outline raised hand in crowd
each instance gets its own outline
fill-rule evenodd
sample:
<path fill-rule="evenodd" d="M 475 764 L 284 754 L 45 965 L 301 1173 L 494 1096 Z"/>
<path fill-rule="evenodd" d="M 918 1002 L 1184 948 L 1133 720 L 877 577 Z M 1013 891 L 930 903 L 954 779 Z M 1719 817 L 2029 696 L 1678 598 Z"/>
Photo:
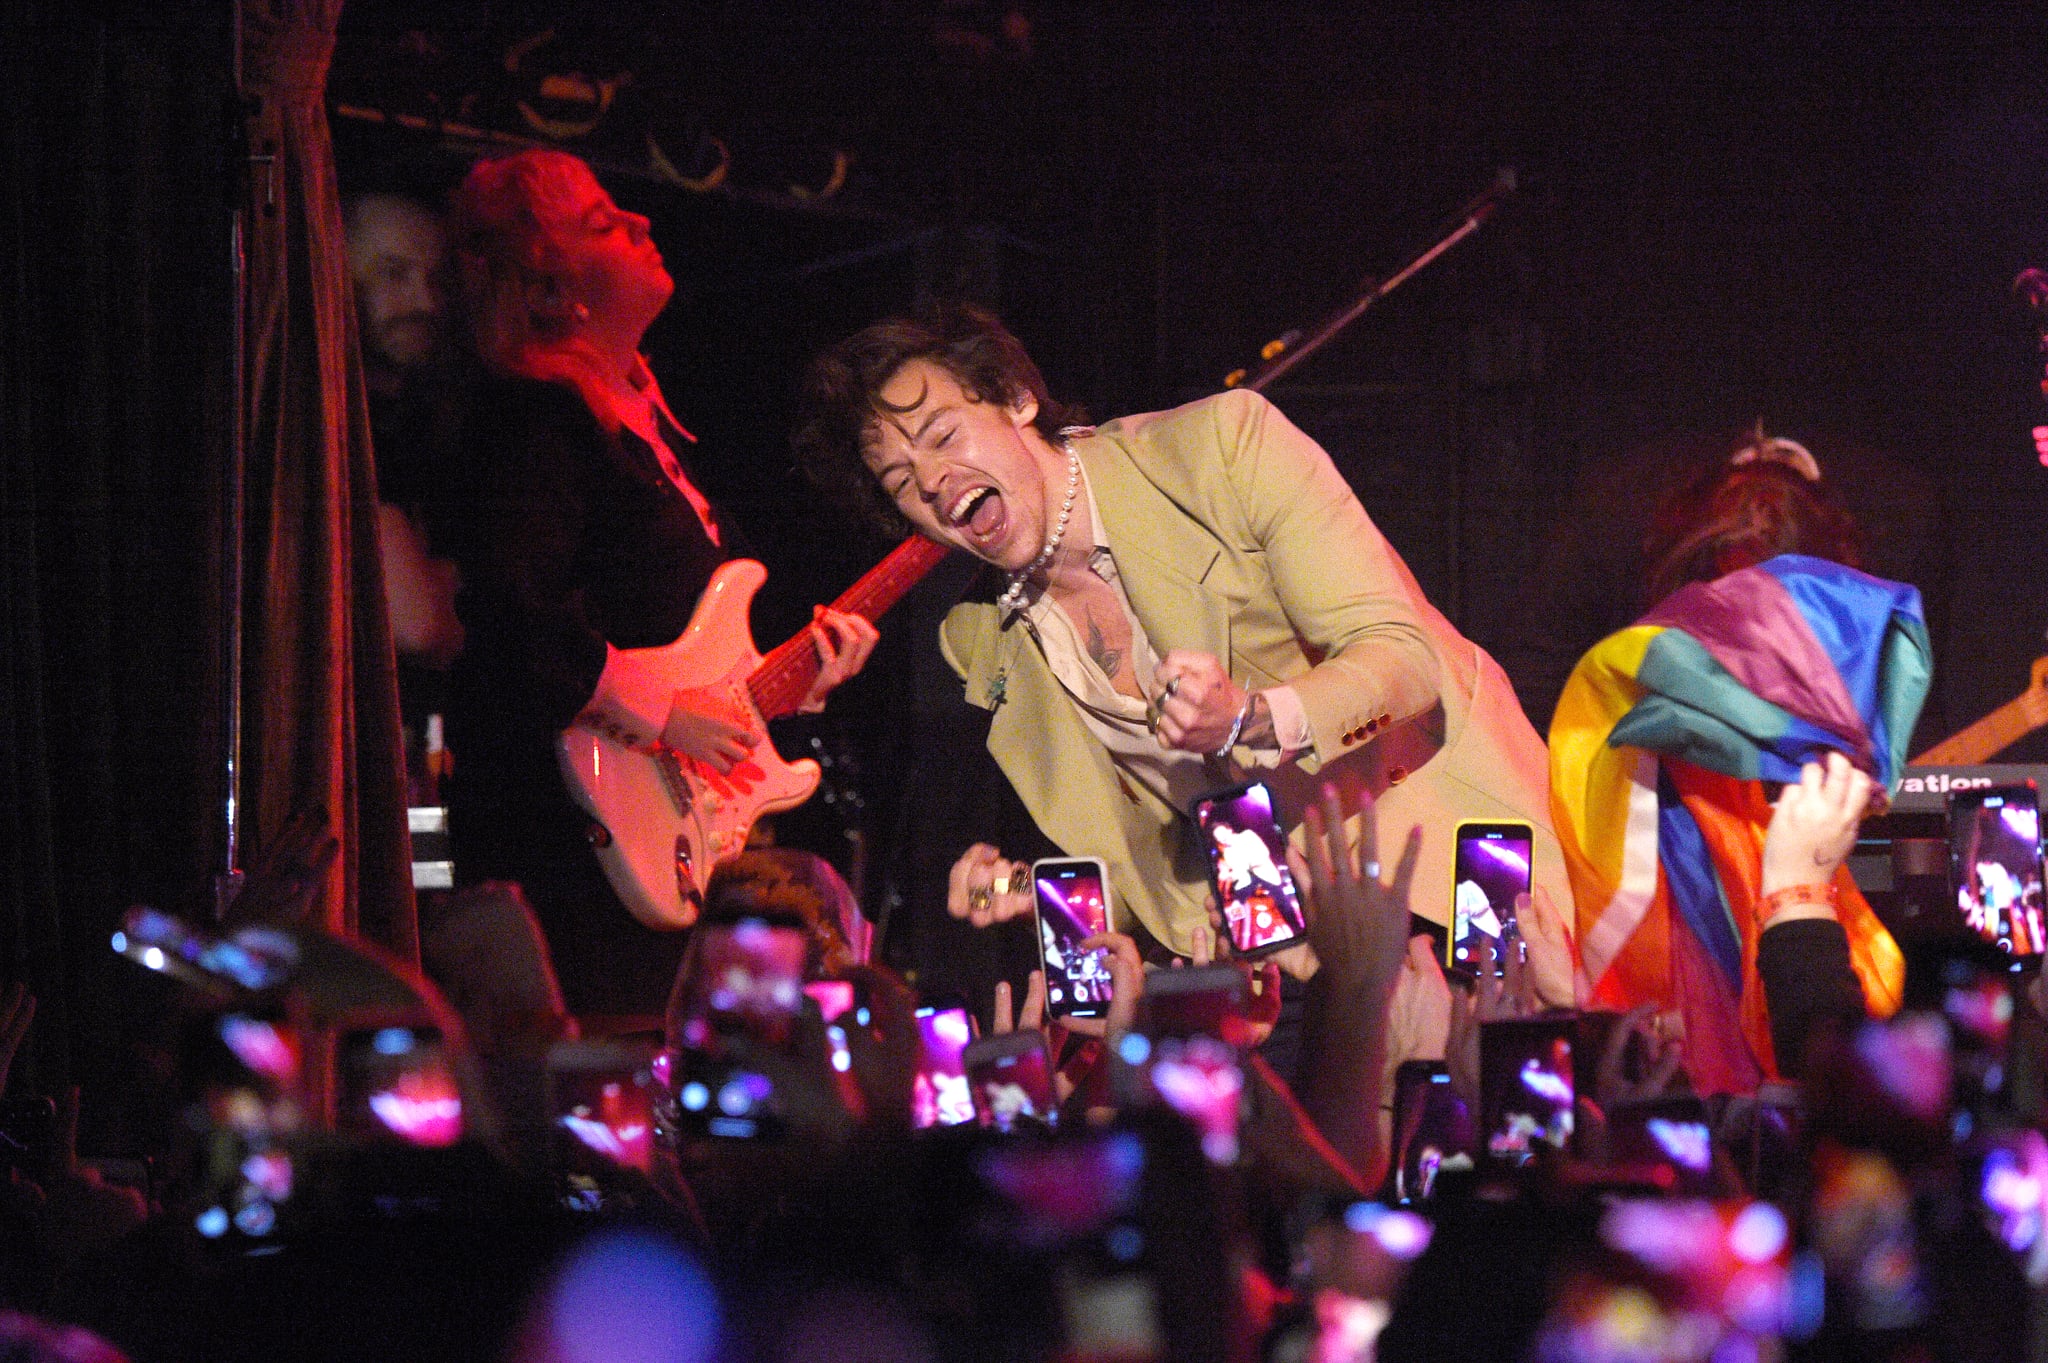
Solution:
<path fill-rule="evenodd" d="M 1597 1065 L 1592 1093 L 1579 1095 L 1575 1106 L 1577 1150 L 1586 1158 L 1598 1164 L 1608 1159 L 1609 1114 L 1621 1108 L 1665 1097 L 1680 1074 L 1684 1055 L 1682 1038 L 1661 1027 L 1656 1004 L 1645 1002 L 1622 1016 L 1606 1037 Z"/>
<path fill-rule="evenodd" d="M 81 1096 L 79 1088 L 71 1085 L 57 1096 L 54 1166 L 41 1180 L 46 1199 L 41 1223 L 52 1267 L 60 1276 L 73 1263 L 112 1244 L 145 1222 L 149 1208 L 137 1189 L 105 1182 L 97 1166 L 82 1162 L 76 1153 Z"/>
<path fill-rule="evenodd" d="M 1108 1010 L 1103 1018 L 1068 1017 L 1061 1022 L 1067 1030 L 1082 1035 L 1113 1041 L 1129 1030 L 1135 1019 L 1138 1006 L 1143 996 L 1145 971 L 1136 942 L 1124 933 L 1107 932 L 1092 935 L 1078 942 L 1074 949 L 1078 954 L 1100 949 L 1106 953 L 1112 993 Z"/>
<path fill-rule="evenodd" d="M 1769 1011 L 1773 1051 L 1780 1075 L 1793 1080 L 1802 1076 L 1806 1052 L 1816 1037 L 1835 1028 L 1852 1027 L 1865 1016 L 1864 992 L 1851 964 L 1848 940 L 1837 914 L 1835 880 L 1853 844 L 1859 822 L 1873 795 L 1873 781 L 1839 753 L 1829 753 L 1824 762 L 1804 765 L 1799 782 L 1786 784 L 1773 810 L 1762 849 L 1757 908 L 1757 966 Z"/>
<path fill-rule="evenodd" d="M 30 1207 L 48 1267 L 58 1275 L 87 1254 L 104 1248 L 142 1224 L 148 1211 L 142 1195 L 134 1189 L 106 1183 L 97 1168 L 78 1159 L 77 1138 L 81 1094 L 78 1088 L 70 1085 L 56 1095 L 53 1137 L 44 1165 L 24 1171 L 17 1165 L 12 1190 L 14 1199 Z M 0 993 L 0 1092 L 4 1090 L 13 1061 L 35 1017 L 36 999 L 22 982 L 15 982 Z"/>
<path fill-rule="evenodd" d="M 1763 896 L 1764 927 L 1776 921 L 1808 917 L 1834 917 L 1832 898 L 1801 893 L 1802 886 L 1821 890 L 1830 883 L 1854 846 L 1857 828 L 1874 792 L 1874 782 L 1840 753 L 1829 752 L 1824 763 L 1805 763 L 1799 782 L 1786 784 L 1773 810 L 1762 853 L 1759 893 Z M 1773 895 L 1783 897 L 1773 905 Z"/>
<path fill-rule="evenodd" d="M 1310 940 L 1320 964 L 1311 983 L 1304 1026 L 1303 1103 L 1325 1136 L 1369 1188 L 1384 1178 L 1387 1138 L 1381 1114 L 1386 1099 L 1389 1007 L 1410 957 L 1410 890 L 1420 849 L 1420 830 L 1411 830 L 1390 880 L 1384 877 L 1378 849 L 1376 820 L 1370 797 L 1362 797 L 1356 838 L 1345 838 L 1347 811 L 1334 787 L 1325 786 L 1321 804 L 1306 810 L 1306 852 L 1289 849 L 1289 862 L 1302 888 Z"/>
<path fill-rule="evenodd" d="M 1013 1011 L 1013 989 L 1008 981 L 998 981 L 995 987 L 992 1020 L 992 1034 L 1003 1035 L 1016 1031 L 1047 1030 L 1044 1013 L 1046 998 L 1045 978 L 1042 971 L 1034 970 L 1030 974 L 1023 1003 Z M 1055 1102 L 1064 1106 L 1079 1086 L 1076 1075 L 1055 1064 L 1052 1076 Z M 1047 1039 L 1049 1053 L 1057 1061 L 1060 1048 L 1050 1032 Z"/>
<path fill-rule="evenodd" d="M 992 845 L 976 842 L 959 857 L 949 872 L 947 910 L 952 917 L 970 922 L 979 928 L 1030 914 L 1035 906 L 1028 863 L 1009 861 Z"/>
<path fill-rule="evenodd" d="M 36 999 L 23 982 L 15 981 L 0 993 L 0 1092 L 4 1092 L 13 1061 L 35 1015 Z"/>
<path fill-rule="evenodd" d="M 1008 980 L 997 981 L 993 997 L 992 1032 L 999 1035 L 1019 1030 L 1040 1029 L 1043 1025 L 1046 993 L 1043 970 L 1034 970 L 1030 974 L 1024 999 L 1020 1008 L 1013 1009 L 1013 990 Z"/>
<path fill-rule="evenodd" d="M 1247 961 L 1234 962 L 1245 977 L 1245 992 L 1239 1008 L 1225 1020 L 1226 1032 L 1224 1039 L 1243 1051 L 1251 1051 L 1265 1042 L 1277 1025 L 1282 1008 L 1281 963 L 1275 958 L 1293 953 L 1292 947 L 1255 963 Z M 1209 904 L 1210 925 L 1196 927 L 1191 934 L 1191 954 L 1184 964 L 1197 968 L 1205 967 L 1229 956 L 1227 937 L 1218 937 L 1223 918 L 1212 894 Z M 1305 945 L 1299 950 L 1312 962 L 1313 954 Z M 1182 967 L 1183 959 L 1176 957 L 1171 966 Z"/>
<path fill-rule="evenodd" d="M 1657 1099 L 1668 1092 L 1681 1071 L 1684 1054 L 1683 1037 L 1661 1028 L 1655 1003 L 1644 1003 L 1626 1013 L 1608 1036 L 1596 1069 L 1594 1099 L 1605 1109 Z M 1632 1044 L 1638 1043 L 1636 1077 L 1630 1078 L 1629 1052 Z"/>
<path fill-rule="evenodd" d="M 915 995 L 899 976 L 879 966 L 853 966 L 844 974 L 867 988 L 872 1024 L 869 1028 L 847 1027 L 846 1040 L 854 1077 L 870 1124 L 900 1130 L 909 1126 L 916 1077 L 922 1058 L 922 1037 L 917 1024 Z"/>
<path fill-rule="evenodd" d="M 1102 933 L 1083 940 L 1074 949 L 1082 952 L 1098 949 L 1106 951 L 1113 992 L 1105 1018 L 1064 1018 L 1047 1025 L 1045 1014 L 1046 989 L 1043 971 L 1032 971 L 1022 1005 L 1013 1015 L 1013 990 L 1008 981 L 999 981 L 995 987 L 992 1026 L 994 1034 L 1042 1028 L 1048 1032 L 1049 1050 L 1056 1060 L 1065 1050 L 1065 1035 L 1072 1034 L 1112 1043 L 1131 1028 L 1144 992 L 1145 971 L 1135 940 L 1122 933 Z M 1084 1058 L 1080 1064 L 1055 1068 L 1055 1098 L 1063 1104 L 1085 1080 L 1093 1062 Z"/>
<path fill-rule="evenodd" d="M 1496 939 L 1481 935 L 1478 944 L 1479 968 L 1471 989 L 1451 990 L 1450 1026 L 1444 1054 L 1453 1089 L 1477 1112 L 1480 1094 L 1480 1029 L 1484 1023 L 1532 1017 L 1542 1010 L 1534 988 L 1534 973 L 1528 969 L 1522 950 L 1506 949 L 1504 966 Z M 1533 900 L 1526 894 L 1517 897 L 1516 912 L 1518 922 L 1526 919 Z"/>

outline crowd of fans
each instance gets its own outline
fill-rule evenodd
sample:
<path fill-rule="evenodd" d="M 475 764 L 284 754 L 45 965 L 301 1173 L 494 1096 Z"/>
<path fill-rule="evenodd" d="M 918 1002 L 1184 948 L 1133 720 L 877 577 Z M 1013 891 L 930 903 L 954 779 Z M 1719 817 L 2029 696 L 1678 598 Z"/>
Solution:
<path fill-rule="evenodd" d="M 1742 895 L 1774 1080 L 1730 1093 L 1696 1062 L 1708 1019 L 1685 1006 L 1554 1007 L 1593 992 L 1540 876 L 1513 909 L 1523 931 L 1479 938 L 1477 969 L 1446 974 L 1439 886 L 1419 884 L 1426 828 L 1378 811 L 1371 794 L 1322 785 L 1286 858 L 1306 933 L 1285 939 L 1281 872 L 1248 843 L 1217 881 L 1251 891 L 1276 949 L 1233 957 L 1224 912 L 1189 926 L 1162 885 L 1156 912 L 1058 947 L 1089 970 L 1086 1009 L 1036 971 L 973 999 L 925 998 L 870 957 L 858 905 L 817 857 L 757 849 L 720 868 L 689 934 L 642 932 L 604 888 L 553 775 L 552 735 L 618 689 L 615 627 L 650 645 L 679 632 L 730 533 L 689 481 L 688 445 L 637 350 L 671 287 L 643 218 L 619 210 L 581 164 L 563 156 L 485 164 L 457 198 L 456 243 L 489 376 L 446 385 L 439 222 L 391 195 L 358 199 L 349 224 L 386 500 L 380 528 L 422 799 L 449 773 L 435 707 L 487 692 L 495 709 L 467 748 L 467 881 L 422 903 L 423 976 L 356 945 L 277 923 L 214 936 L 145 910 L 129 914 L 113 949 L 179 982 L 180 1004 L 135 1073 L 167 1127 L 148 1160 L 80 1159 L 77 1093 L 10 1098 L 0 1133 L 0 1359 L 958 1360 L 1485 1360 L 1569 1363 L 2038 1357 L 2048 1260 L 2048 1175 L 2039 979 L 1974 937 L 1915 944 L 1896 1013 L 1875 1017 L 1834 888 L 1876 791 L 1868 771 L 1830 752 L 1781 783 Z M 1654 599 L 1792 551 L 1854 563 L 1855 529 L 1820 494 L 1810 454 L 1758 434 L 1749 453 L 1685 491 L 1653 533 Z M 1241 692 L 1214 656 L 1168 653 L 1162 690 L 1118 667 L 1096 638 L 1086 646 L 1148 745 L 1159 734 L 1172 781 L 1240 751 L 1277 770 L 1303 751 L 1304 702 L 1283 686 Z M 1024 504 L 1012 487 L 921 500 L 922 436 L 906 428 L 879 490 L 948 531 L 995 543 Z M 979 928 L 1032 910 L 1023 867 L 980 845 L 957 862 L 948 909 Z M 649 721 L 671 750 L 726 772 L 761 740 L 683 691 Z M 446 481 L 421 473 L 466 419 L 500 478 L 459 533 L 433 514 Z M 1081 429 L 1049 413 L 1067 505 L 1009 594 L 1046 619 L 1025 580 L 1048 561 L 1077 505 Z M 833 616 L 820 626 L 818 703 L 873 646 L 868 622 Z M 586 591 L 588 539 L 631 509 L 643 534 L 622 570 Z M 36 1008 L 18 984 L 0 995 L 0 1091 Z M 961 391 L 979 421 L 1025 428 L 1040 402 L 994 403 Z M 635 1018 L 631 990 L 651 977 L 668 990 L 665 1015 Z M 919 352 L 926 380 L 905 413 L 962 377 Z M 629 600 L 654 565 L 694 574 Z M 1417 628 L 1451 656 L 1449 626 L 1425 611 Z M 512 695 L 537 662 L 556 691 Z M 894 354 L 873 381 L 913 371 Z"/>
<path fill-rule="evenodd" d="M 1258 1050 L 1278 1010 L 1272 963 L 1222 961 L 1148 972 L 1126 939 L 1104 937 L 1116 1002 L 1100 1021 L 1047 1022 L 1042 977 L 969 1008 L 1018 1053 L 1048 1056 L 1048 1099 L 991 1102 L 1001 1085 L 929 1021 L 948 1001 L 922 1001 L 885 969 L 853 963 L 823 897 L 783 858 L 747 855 L 721 878 L 677 980 L 663 1038 L 575 1039 L 567 1015 L 473 1008 L 465 1028 L 424 982 L 349 954 L 381 987 L 342 983 L 334 961 L 248 934 L 202 949 L 181 1024 L 179 1140 L 140 1188 L 115 1185 L 71 1150 L 75 1095 L 37 1148 L 10 1150 L 4 1285 L 9 1306 L 93 1328 L 134 1358 L 1485 1358 L 1489 1359 L 2027 1358 L 2043 1245 L 2048 1148 L 2033 1127 L 2041 1016 L 2003 961 L 1964 947 L 1917 956 L 1904 1011 L 1868 1020 L 1844 958 L 1807 943 L 1797 966 L 1765 972 L 1780 1047 L 1804 1082 L 1707 1102 L 1689 1092 L 1680 1019 L 1540 1011 L 1519 962 L 1446 986 L 1429 937 L 1410 933 L 1408 870 L 1343 837 L 1334 793 L 1293 864 L 1317 957 L 1296 1084 L 1273 1072 Z M 1870 784 L 1839 758 L 1784 789 L 1763 852 L 1768 876 L 1827 877 L 1846 854 Z M 1443 993 L 1454 1018 L 1444 1064 L 1394 1067 L 1396 980 L 1412 971 Z M 1486 1128 L 1543 1086 L 1560 1080 L 1559 1121 L 1511 1149 Z M 17 1315 L 7 1356 L 109 1358 Z M 967 1121 L 936 1125 L 918 1089 L 968 1079 Z M 337 1108 L 321 1124 L 304 1062 L 326 1048 Z M 30 1026 L 32 999 L 9 991 L 0 1062 Z"/>

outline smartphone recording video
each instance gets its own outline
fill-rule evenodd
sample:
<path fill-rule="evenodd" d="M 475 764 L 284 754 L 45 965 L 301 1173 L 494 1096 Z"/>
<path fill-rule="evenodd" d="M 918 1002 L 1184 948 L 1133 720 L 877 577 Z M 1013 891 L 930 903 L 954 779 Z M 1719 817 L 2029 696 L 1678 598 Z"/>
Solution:
<path fill-rule="evenodd" d="M 337 1131 L 361 1137 L 395 1137 L 407 1144 L 424 1147 L 452 1146 L 465 1133 L 463 1105 L 452 1062 L 439 1031 L 430 1027 L 391 1025 L 356 1029 L 341 1034 L 338 1050 L 339 1089 L 336 1113 Z"/>
<path fill-rule="evenodd" d="M 1691 1196 L 1710 1196 L 1719 1192 L 1710 1120 L 1702 1099 L 1693 1095 L 1673 1095 L 1616 1106 L 1607 1113 L 1609 1162 L 1619 1168 L 1649 1170 L 1649 1181 L 1664 1190 Z"/>
<path fill-rule="evenodd" d="M 643 1173 L 651 1172 L 653 1152 L 654 1047 L 620 1042 L 561 1042 L 550 1049 L 547 1060 L 550 1111 L 555 1128 L 569 1140 L 619 1166 Z"/>
<path fill-rule="evenodd" d="M 925 1056 L 913 1082 L 912 1107 L 913 1124 L 921 1129 L 962 1124 L 976 1120 L 976 1107 L 964 1064 L 964 1053 L 973 1040 L 973 1024 L 965 1007 L 955 1002 L 920 1006 L 915 1011 Z"/>
<path fill-rule="evenodd" d="M 1968 928 L 2009 955 L 2021 958 L 2039 957 L 2048 943 L 2048 929 L 2044 929 L 2041 826 L 2037 792 L 2032 782 L 1954 790 L 1948 794 L 1951 874 L 1959 908 Z"/>
<path fill-rule="evenodd" d="M 801 1006 L 806 939 L 799 927 L 750 916 L 731 922 L 703 922 L 697 928 L 692 957 L 677 984 L 677 997 L 671 1009 L 671 1040 L 691 1049 L 712 1048 L 719 1032 L 742 1034 L 772 1046 L 783 1046 Z"/>
<path fill-rule="evenodd" d="M 1468 1105 L 1454 1090 L 1447 1067 L 1443 1061 L 1410 1060 L 1402 1062 L 1396 1069 L 1392 1133 L 1394 1142 L 1393 1199 L 1405 1206 L 1434 1197 L 1439 1174 L 1473 1168 L 1474 1124 Z"/>
<path fill-rule="evenodd" d="M 1040 859 L 1032 868 L 1048 1017 L 1105 1017 L 1113 993 L 1106 949 L 1078 950 L 1080 941 L 1109 930 L 1110 917 L 1106 867 L 1099 858 Z"/>
<path fill-rule="evenodd" d="M 1139 1027 L 1152 1037 L 1205 1034 L 1236 1042 L 1231 1024 L 1240 1014 L 1247 988 L 1245 973 L 1232 964 L 1150 971 L 1139 1007 Z"/>
<path fill-rule="evenodd" d="M 1472 976 L 1481 968 L 1483 938 L 1492 941 L 1496 976 L 1504 973 L 1508 952 L 1520 949 L 1515 905 L 1519 896 L 1529 893 L 1532 882 L 1533 828 L 1521 821 L 1462 821 L 1456 828 L 1454 842 L 1454 883 L 1446 968 Z"/>
<path fill-rule="evenodd" d="M 1210 858 L 1213 884 L 1234 954 L 1243 958 L 1282 949 L 1305 934 L 1305 924 L 1294 883 L 1285 861 L 1285 839 L 1275 818 L 1271 792 L 1265 784 L 1256 782 L 1203 799 L 1196 806 L 1196 814 Z"/>
<path fill-rule="evenodd" d="M 1559 1017 L 1486 1022 L 1481 1025 L 1481 1123 L 1484 1151 L 1493 1158 L 1513 1166 L 1527 1163 L 1543 1149 L 1563 1150 L 1573 1134 L 1575 1086 L 1573 1062 L 1574 1017 Z"/>
<path fill-rule="evenodd" d="M 1137 1078 L 1134 1086 L 1127 1077 L 1120 1098 L 1127 1102 L 1160 1103 L 1174 1110 L 1194 1126 L 1204 1155 L 1215 1165 L 1231 1165 L 1237 1160 L 1240 1107 L 1244 1084 L 1243 1066 L 1235 1048 L 1217 1037 L 1205 1033 L 1153 1036 L 1137 1031 L 1126 1034 L 1119 1044 L 1119 1057 L 1128 1068 L 1119 1073 Z"/>
<path fill-rule="evenodd" d="M 973 1099 L 981 1124 L 1006 1133 L 1031 1124 L 1054 1126 L 1057 1121 L 1057 1106 L 1050 1061 L 1043 1033 L 1034 1028 L 979 1039 L 966 1048 L 962 1060 Z"/>

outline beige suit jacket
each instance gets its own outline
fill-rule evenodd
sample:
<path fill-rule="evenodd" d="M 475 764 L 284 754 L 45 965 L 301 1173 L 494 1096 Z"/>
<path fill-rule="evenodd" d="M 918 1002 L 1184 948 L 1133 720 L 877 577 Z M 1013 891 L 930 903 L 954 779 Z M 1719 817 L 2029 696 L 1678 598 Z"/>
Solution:
<path fill-rule="evenodd" d="M 1255 774 L 1271 783 L 1282 823 L 1299 837 L 1300 816 L 1325 781 L 1378 796 L 1380 837 L 1389 872 L 1411 827 L 1422 832 L 1411 906 L 1431 921 L 1446 921 L 1452 902 L 1452 834 L 1459 819 L 1523 819 L 1536 826 L 1536 881 L 1568 924 L 1571 894 L 1549 815 L 1546 753 L 1498 666 L 1433 608 L 1320 447 L 1257 394 L 1236 390 L 1167 412 L 1122 418 L 1075 439 L 1108 543 L 1137 618 L 1155 650 L 1196 649 L 1224 659 L 1235 682 L 1252 690 L 1288 683 L 1301 698 L 1315 743 L 1294 761 L 1260 772 L 1250 749 L 1236 751 L 1243 766 L 1215 762 L 1218 789 Z M 1087 731 L 1020 618 L 1004 621 L 993 602 L 967 600 L 954 607 L 942 625 L 942 645 L 971 703 L 993 710 L 987 746 L 1046 836 L 1070 855 L 1100 855 L 1109 865 L 1115 904 L 1167 948 L 1186 955 L 1194 928 L 1206 921 L 1207 862 L 1192 820 L 1125 775 Z M 1571 1002 L 1570 965 L 1543 970 L 1540 989 L 1551 1002 Z"/>

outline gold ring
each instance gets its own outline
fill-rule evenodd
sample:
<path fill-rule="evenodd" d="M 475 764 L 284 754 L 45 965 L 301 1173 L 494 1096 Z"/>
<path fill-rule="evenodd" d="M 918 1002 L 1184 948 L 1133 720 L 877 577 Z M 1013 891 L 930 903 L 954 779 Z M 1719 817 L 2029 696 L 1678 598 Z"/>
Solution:
<path fill-rule="evenodd" d="M 993 887 L 976 887 L 969 890 L 968 895 L 968 901 L 971 912 L 984 912 L 990 908 L 993 897 Z"/>

